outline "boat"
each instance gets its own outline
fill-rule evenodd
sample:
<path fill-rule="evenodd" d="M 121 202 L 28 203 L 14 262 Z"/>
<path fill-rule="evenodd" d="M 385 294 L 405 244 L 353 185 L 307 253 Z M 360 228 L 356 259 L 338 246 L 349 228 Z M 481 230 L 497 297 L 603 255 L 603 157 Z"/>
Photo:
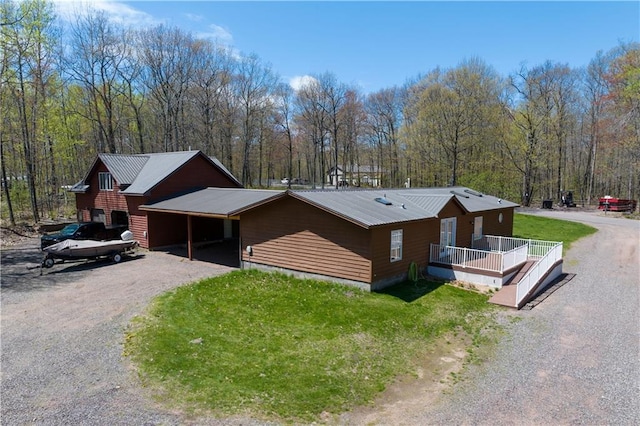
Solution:
<path fill-rule="evenodd" d="M 47 268 L 51 268 L 55 263 L 55 259 L 67 260 L 90 259 L 95 259 L 103 257 L 110 257 L 115 263 L 119 263 L 122 259 L 122 255 L 134 250 L 138 245 L 138 241 L 134 240 L 116 240 L 106 241 L 84 240 L 66 240 L 44 248 L 43 251 L 45 255 L 41 265 Z"/>

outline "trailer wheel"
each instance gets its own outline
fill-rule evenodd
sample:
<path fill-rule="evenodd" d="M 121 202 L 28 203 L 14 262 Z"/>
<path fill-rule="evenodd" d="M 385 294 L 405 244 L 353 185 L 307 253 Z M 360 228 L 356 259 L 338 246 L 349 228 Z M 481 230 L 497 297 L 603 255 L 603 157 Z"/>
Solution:
<path fill-rule="evenodd" d="M 52 268 L 55 262 L 53 258 L 48 257 L 43 260 L 43 266 L 47 268 Z"/>
<path fill-rule="evenodd" d="M 115 263 L 119 263 L 122 259 L 122 255 L 119 253 L 115 253 L 112 258 Z"/>

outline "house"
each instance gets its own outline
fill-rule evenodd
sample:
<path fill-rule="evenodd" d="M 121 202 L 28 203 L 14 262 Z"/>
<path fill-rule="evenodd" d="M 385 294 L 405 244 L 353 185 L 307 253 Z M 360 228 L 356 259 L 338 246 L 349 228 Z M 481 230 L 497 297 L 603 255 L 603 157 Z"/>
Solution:
<path fill-rule="evenodd" d="M 410 268 L 415 264 L 422 273 L 444 278 L 468 281 L 510 291 L 505 304 L 518 307 L 529 297 L 562 272 L 562 244 L 512 238 L 514 211 L 517 204 L 463 187 L 444 188 L 317 190 L 247 190 L 216 160 L 195 151 L 160 154 L 128 155 L 100 154 L 84 179 L 73 187 L 77 199 L 78 217 L 82 220 L 99 220 L 109 224 L 127 223 L 142 247 L 153 249 L 169 246 L 186 246 L 188 259 L 200 258 L 203 253 L 217 250 L 232 259 L 232 266 L 276 270 L 303 276 L 332 280 L 370 290 L 377 290 L 406 279 Z M 518 286 L 506 286 L 515 280 Z"/>
<path fill-rule="evenodd" d="M 143 248 L 151 248 L 177 242 L 176 238 L 169 232 L 152 232 L 163 227 L 167 224 L 160 221 L 150 224 L 146 212 L 140 210 L 140 206 L 152 202 L 179 194 L 207 187 L 219 187 L 242 188 L 241 184 L 217 159 L 208 157 L 200 151 L 176 152 L 126 155 L 122 154 L 99 154 L 83 179 L 70 189 L 76 194 L 77 217 L 79 221 L 99 221 L 109 225 L 127 225 Z"/>
<path fill-rule="evenodd" d="M 204 230 L 204 218 L 230 219 L 237 223 L 239 239 L 239 260 L 242 267 L 256 267 L 339 281 L 370 290 L 376 290 L 405 279 L 410 265 L 415 262 L 426 273 L 434 245 L 469 247 L 485 235 L 511 236 L 515 204 L 462 187 L 452 188 L 327 191 L 301 190 L 275 191 L 209 188 L 140 207 L 149 215 L 149 224 L 158 220 L 157 215 L 168 215 L 162 222 L 168 222 L 170 216 L 187 216 L 187 221 L 199 221 L 197 226 Z M 201 231 L 192 232 L 197 225 L 187 225 L 187 245 L 192 247 Z"/>
<path fill-rule="evenodd" d="M 382 171 L 378 166 L 360 165 L 350 165 L 346 166 L 331 167 L 328 172 L 326 180 L 325 182 L 332 186 L 336 186 L 336 182 L 345 184 L 348 186 L 380 187 L 382 183 Z"/>
<path fill-rule="evenodd" d="M 377 290 L 406 279 L 409 266 L 415 262 L 420 270 L 427 271 L 433 243 L 451 246 L 471 247 L 472 241 L 485 233 L 511 237 L 515 204 L 477 193 L 466 188 L 431 188 L 427 189 L 353 190 L 347 191 L 288 191 L 286 195 L 235 212 L 241 219 L 240 235 L 243 247 L 251 246 L 251 250 L 242 250 L 242 264 L 246 267 L 260 267 L 299 272 L 316 277 L 327 277 L 370 290 Z"/>

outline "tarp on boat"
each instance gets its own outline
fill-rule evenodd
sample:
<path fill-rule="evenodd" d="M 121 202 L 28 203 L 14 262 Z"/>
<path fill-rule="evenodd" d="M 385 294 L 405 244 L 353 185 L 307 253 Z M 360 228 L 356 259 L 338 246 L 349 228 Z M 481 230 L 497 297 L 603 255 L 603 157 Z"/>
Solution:
<path fill-rule="evenodd" d="M 43 251 L 54 256 L 75 257 L 85 257 L 104 256 L 113 253 L 122 252 L 130 249 L 136 246 L 138 242 L 133 240 L 127 241 L 118 240 L 106 241 L 84 240 L 67 240 L 54 244 L 43 249 Z"/>

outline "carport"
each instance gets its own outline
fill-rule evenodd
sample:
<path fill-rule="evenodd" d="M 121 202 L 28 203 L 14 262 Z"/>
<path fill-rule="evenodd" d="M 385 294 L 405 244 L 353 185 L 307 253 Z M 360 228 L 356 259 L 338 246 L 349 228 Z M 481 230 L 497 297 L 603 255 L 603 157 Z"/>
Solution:
<path fill-rule="evenodd" d="M 140 206 L 140 210 L 145 211 L 147 215 L 148 239 L 150 249 L 186 243 L 187 257 L 192 261 L 194 257 L 194 250 L 198 247 L 219 242 L 224 242 L 223 248 L 238 250 L 241 246 L 240 235 L 240 217 L 237 212 L 268 202 L 284 195 L 286 191 L 266 190 L 255 190 L 236 188 L 207 188 Z"/>

